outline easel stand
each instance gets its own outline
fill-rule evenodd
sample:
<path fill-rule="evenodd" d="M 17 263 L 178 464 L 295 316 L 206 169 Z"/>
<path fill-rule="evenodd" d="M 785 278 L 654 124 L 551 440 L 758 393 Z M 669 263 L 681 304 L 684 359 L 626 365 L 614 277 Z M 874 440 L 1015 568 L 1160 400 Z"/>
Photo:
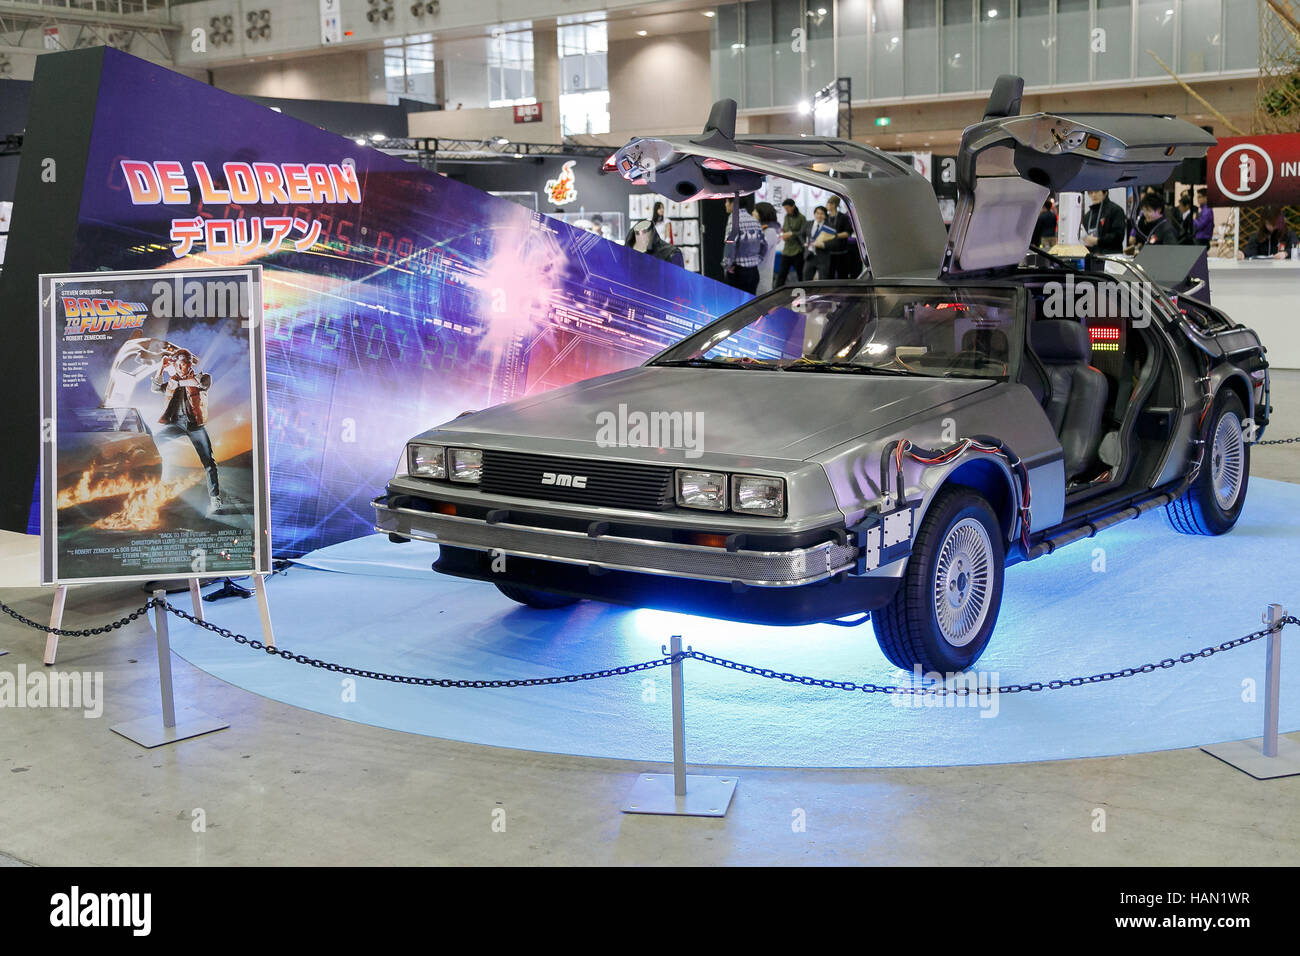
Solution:
<path fill-rule="evenodd" d="M 1266 660 L 1264 737 L 1218 744 L 1201 749 L 1259 780 L 1300 775 L 1300 743 L 1278 735 L 1280 694 L 1281 652 L 1281 629 L 1286 613 L 1281 605 L 1270 604 L 1264 612 L 1263 623 L 1273 628 L 1267 639 Z"/>
<path fill-rule="evenodd" d="M 257 594 L 265 644 L 270 647 L 275 647 L 274 638 L 265 588 L 264 575 L 254 574 L 254 589 Z M 56 585 L 50 620 L 50 628 L 61 629 L 69 585 Z M 193 615 L 201 622 L 206 621 L 205 617 L 199 577 L 188 579 L 188 583 Z M 47 637 L 43 661 L 46 666 L 53 666 L 56 661 L 59 639 L 58 634 L 50 633 Z M 162 590 L 155 590 L 155 597 L 162 596 L 165 600 L 166 592 Z M 0 650 L 0 655 L 7 652 Z"/>
<path fill-rule="evenodd" d="M 228 728 L 227 722 L 193 711 L 186 712 L 184 720 L 177 721 L 174 701 L 171 662 L 171 654 L 167 622 L 168 612 L 164 605 L 166 594 L 165 590 L 155 590 L 154 595 L 156 603 L 154 610 L 162 710 L 161 714 L 137 719 L 111 727 L 111 730 L 146 748 L 152 748 Z M 197 594 L 197 581 L 193 581 L 191 591 Z"/>
<path fill-rule="evenodd" d="M 676 657 L 682 652 L 681 636 L 673 636 L 670 640 L 670 649 L 674 659 L 670 666 L 672 686 L 673 752 L 673 774 L 641 774 L 628 797 L 622 812 L 644 814 L 725 817 L 736 788 L 736 778 L 701 775 L 687 775 L 685 771 L 684 708 L 683 662 Z"/>

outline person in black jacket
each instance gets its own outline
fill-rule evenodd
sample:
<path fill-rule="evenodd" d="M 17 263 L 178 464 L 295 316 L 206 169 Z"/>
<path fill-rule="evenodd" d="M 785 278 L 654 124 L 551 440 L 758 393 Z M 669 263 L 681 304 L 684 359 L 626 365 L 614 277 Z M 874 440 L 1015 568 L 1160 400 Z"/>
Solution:
<path fill-rule="evenodd" d="M 1032 234 L 1030 245 L 1035 248 L 1049 249 L 1055 243 L 1058 232 L 1058 221 L 1050 196 L 1044 202 L 1036 221 L 1035 227 Z"/>
<path fill-rule="evenodd" d="M 633 225 L 625 240 L 625 245 L 680 267 L 684 265 L 684 255 L 677 246 L 664 241 L 660 236 L 651 220 L 641 220 Z"/>
<path fill-rule="evenodd" d="M 1194 222 L 1195 210 L 1190 191 L 1184 191 L 1178 200 L 1177 211 L 1179 238 L 1180 243 L 1186 245 L 1193 244 L 1195 227 Z"/>
<path fill-rule="evenodd" d="M 1288 259 L 1297 244 L 1297 236 L 1289 227 L 1284 216 L 1276 206 L 1266 206 L 1262 211 L 1260 226 L 1252 237 L 1237 254 L 1237 259 L 1250 258 Z"/>
<path fill-rule="evenodd" d="M 1178 245 L 1180 240 L 1179 231 L 1164 215 L 1165 205 L 1163 197 L 1155 193 L 1148 193 L 1141 201 L 1141 212 L 1142 218 L 1147 227 L 1145 234 L 1145 244 Z"/>
<path fill-rule="evenodd" d="M 1088 196 L 1092 203 L 1085 213 L 1083 219 L 1084 232 L 1083 243 L 1092 253 L 1100 255 L 1123 253 L 1127 224 L 1125 213 L 1119 205 L 1110 200 L 1105 190 L 1093 190 L 1088 192 Z"/>
<path fill-rule="evenodd" d="M 836 238 L 826 245 L 830 255 L 831 278 L 856 278 L 861 271 L 862 265 L 856 238 L 850 217 L 840 210 L 840 198 L 836 194 L 827 197 L 826 206 L 827 221 L 836 233 Z"/>

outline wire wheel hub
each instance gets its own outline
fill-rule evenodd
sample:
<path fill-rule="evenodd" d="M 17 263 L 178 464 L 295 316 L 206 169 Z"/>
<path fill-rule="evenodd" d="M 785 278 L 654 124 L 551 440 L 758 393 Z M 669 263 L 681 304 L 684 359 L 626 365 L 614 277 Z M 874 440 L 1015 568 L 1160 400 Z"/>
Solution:
<path fill-rule="evenodd" d="M 1235 412 L 1229 411 L 1223 414 L 1216 427 L 1211 450 L 1211 479 L 1214 496 L 1219 508 L 1226 512 L 1233 508 L 1240 494 L 1245 472 L 1245 444 L 1240 420 Z"/>
<path fill-rule="evenodd" d="M 941 634 L 946 642 L 955 647 L 963 647 L 975 638 L 987 617 L 992 583 L 991 543 L 984 524 L 973 517 L 966 517 L 955 523 L 949 530 L 942 543 L 935 566 L 933 601 L 936 620 Z"/>

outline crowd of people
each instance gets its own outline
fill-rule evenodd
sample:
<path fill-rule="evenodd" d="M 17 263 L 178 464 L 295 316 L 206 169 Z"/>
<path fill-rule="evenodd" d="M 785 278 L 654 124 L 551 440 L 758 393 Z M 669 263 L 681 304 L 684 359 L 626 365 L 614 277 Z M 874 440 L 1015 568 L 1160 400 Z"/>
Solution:
<path fill-rule="evenodd" d="M 724 200 L 729 223 L 724 256 L 724 278 L 728 284 L 752 293 L 760 293 L 793 281 L 858 277 L 863 268 L 851 218 L 841 210 L 839 197 L 831 195 L 825 204 L 815 208 L 810 219 L 802 213 L 794 199 L 783 200 L 781 217 L 769 202 L 752 202 L 752 197 L 741 197 L 738 208 L 734 199 Z"/>
<path fill-rule="evenodd" d="M 840 209 L 840 197 L 833 195 L 806 216 L 793 198 L 783 200 L 781 213 L 769 202 L 755 202 L 751 196 L 724 200 L 728 221 L 723 266 L 726 283 L 756 295 L 791 282 L 858 277 L 864 268 L 850 217 Z M 1182 191 L 1174 208 L 1169 210 L 1160 189 L 1150 185 L 1139 198 L 1133 218 L 1103 190 L 1089 191 L 1082 223 L 1082 242 L 1094 255 L 1133 253 L 1148 244 L 1209 246 L 1214 234 L 1214 217 L 1205 187 Z M 1259 228 L 1237 248 L 1237 258 L 1289 258 L 1300 243 L 1279 207 L 1263 208 Z M 657 203 L 653 219 L 635 223 L 626 244 L 680 265 L 681 255 L 672 242 L 662 215 L 662 203 Z M 1054 200 L 1047 198 L 1036 220 L 1030 246 L 1048 250 L 1058 239 L 1058 217 Z"/>

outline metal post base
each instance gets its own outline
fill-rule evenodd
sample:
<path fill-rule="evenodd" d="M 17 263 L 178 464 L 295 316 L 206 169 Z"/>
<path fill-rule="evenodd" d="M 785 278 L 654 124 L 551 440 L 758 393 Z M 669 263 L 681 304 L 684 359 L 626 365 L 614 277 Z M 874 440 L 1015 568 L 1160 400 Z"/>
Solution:
<path fill-rule="evenodd" d="M 639 774 L 622 810 L 626 813 L 693 816 L 724 817 L 727 813 L 735 791 L 737 778 L 700 775 L 686 775 L 686 793 L 680 797 L 674 793 L 674 774 Z"/>
<path fill-rule="evenodd" d="M 230 723 L 196 711 L 183 710 L 174 727 L 165 727 L 161 713 L 129 721 L 109 728 L 114 732 L 148 749 L 172 743 L 228 728 Z"/>
<path fill-rule="evenodd" d="M 1263 738 L 1222 743 L 1201 748 L 1207 753 L 1259 780 L 1300 775 L 1300 743 L 1284 736 L 1277 739 L 1277 755 L 1270 757 L 1263 754 Z"/>

